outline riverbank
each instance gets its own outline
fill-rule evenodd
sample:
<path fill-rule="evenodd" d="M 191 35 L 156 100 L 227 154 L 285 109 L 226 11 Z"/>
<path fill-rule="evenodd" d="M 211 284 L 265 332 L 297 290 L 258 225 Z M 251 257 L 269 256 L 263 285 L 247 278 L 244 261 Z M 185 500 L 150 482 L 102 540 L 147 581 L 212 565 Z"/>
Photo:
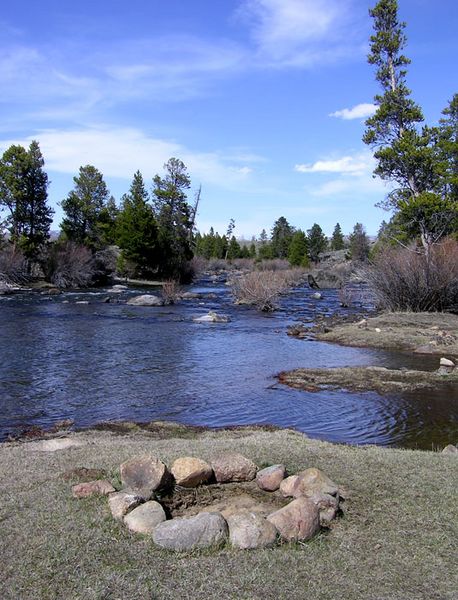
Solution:
<path fill-rule="evenodd" d="M 315 339 L 323 341 L 332 342 L 347 346 L 378 348 L 383 349 L 408 351 L 420 354 L 438 354 L 445 356 L 458 357 L 458 315 L 449 313 L 425 313 L 393 312 L 360 319 L 350 323 L 327 323 L 323 320 L 315 329 Z"/>
<path fill-rule="evenodd" d="M 37 442 L 0 444 L 0 500 L 2 575 L 0 579 L 0 596 L 5 599 L 98 598 L 122 599 L 140 597 L 164 599 L 187 598 L 300 598 L 330 600 L 342 596 L 353 600 L 381 598 L 412 600 L 423 598 L 452 600 L 458 585 L 455 562 L 458 509 L 455 501 L 457 481 L 457 456 L 430 452 L 336 445 L 314 440 L 292 430 L 233 429 L 219 432 L 160 425 L 149 432 L 135 429 L 122 436 L 109 431 L 91 431 L 69 434 L 62 438 L 78 444 L 59 451 L 44 451 Z M 275 549 L 242 552 L 226 547 L 219 551 L 177 555 L 158 550 L 149 538 L 132 534 L 111 518 L 105 498 L 73 499 L 70 484 L 62 474 L 78 467 L 101 469 L 115 486 L 119 485 L 118 465 L 123 461 L 143 452 L 154 454 L 169 463 L 181 455 L 199 456 L 207 460 L 219 452 L 235 449 L 261 465 L 283 462 L 291 473 L 310 466 L 319 468 L 348 491 L 342 516 L 326 531 L 306 544 L 287 544 Z"/>

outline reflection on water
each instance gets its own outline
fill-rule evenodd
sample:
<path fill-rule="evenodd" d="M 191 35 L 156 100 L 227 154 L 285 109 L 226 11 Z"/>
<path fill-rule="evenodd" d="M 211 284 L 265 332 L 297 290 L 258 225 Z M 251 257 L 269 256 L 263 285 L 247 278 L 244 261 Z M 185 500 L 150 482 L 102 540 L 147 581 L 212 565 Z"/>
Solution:
<path fill-rule="evenodd" d="M 362 443 L 428 448 L 456 442 L 458 438 L 458 415 L 456 389 L 381 396 L 375 393 L 353 393 L 342 391 L 304 392 L 277 385 L 274 375 L 281 370 L 299 367 L 325 367 L 369 364 L 393 367 L 437 368 L 437 358 L 412 356 L 365 349 L 346 348 L 318 342 L 298 340 L 285 335 L 287 325 L 297 318 L 313 319 L 318 312 L 328 314 L 339 309 L 335 291 L 326 291 L 324 301 L 313 301 L 307 288 L 298 289 L 283 302 L 282 310 L 274 315 L 261 315 L 245 307 L 233 307 L 227 287 L 203 281 L 197 291 L 216 293 L 216 298 L 188 301 L 172 307 L 161 308 L 131 307 L 123 304 L 131 291 L 123 294 L 119 303 L 103 304 L 107 292 L 50 297 L 35 295 L 0 298 L 0 438 L 31 423 L 49 427 L 58 419 L 73 418 L 77 426 L 87 426 L 99 421 L 125 419 L 142 421 L 162 419 L 214 426 L 234 424 L 265 423 L 295 427 L 311 436 L 339 442 Z M 228 324 L 208 325 L 192 323 L 193 316 L 204 314 L 210 309 L 229 313 L 233 320 Z M 88 305 L 74 303 L 81 299 L 90 300 Z"/>

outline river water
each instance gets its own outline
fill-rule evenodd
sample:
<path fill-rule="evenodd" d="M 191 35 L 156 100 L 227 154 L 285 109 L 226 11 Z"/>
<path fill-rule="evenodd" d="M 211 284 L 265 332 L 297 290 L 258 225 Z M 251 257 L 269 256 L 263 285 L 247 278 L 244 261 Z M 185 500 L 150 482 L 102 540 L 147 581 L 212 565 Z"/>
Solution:
<path fill-rule="evenodd" d="M 125 302 L 129 297 L 146 291 L 132 288 L 117 295 L 105 289 L 84 293 L 65 293 L 58 296 L 36 293 L 0 297 L 0 440 L 31 425 L 50 427 L 58 420 L 71 417 L 78 428 L 109 420 L 147 421 L 159 419 L 217 427 L 238 424 L 271 424 L 297 428 L 310 436 L 336 442 L 431 449 L 458 441 L 458 402 L 451 390 L 403 394 L 354 393 L 328 390 L 312 393 L 291 389 L 276 383 L 275 374 L 282 370 L 300 367 L 324 367 L 362 365 L 435 369 L 439 359 L 377 350 L 342 347 L 321 342 L 294 339 L 286 335 L 287 327 L 298 320 L 313 321 L 317 315 L 340 311 L 336 290 L 325 290 L 323 300 L 312 300 L 312 291 L 304 285 L 283 298 L 280 310 L 267 316 L 247 307 L 233 305 L 229 289 L 223 282 L 203 278 L 191 291 L 211 294 L 212 298 L 187 300 L 173 306 L 161 308 L 127 306 Z M 193 317 L 205 314 L 210 309 L 230 315 L 232 322 L 225 324 L 200 324 L 193 322 Z M 103 302 L 110 295 L 112 303 Z M 357 304 L 352 310 L 362 310 Z"/>

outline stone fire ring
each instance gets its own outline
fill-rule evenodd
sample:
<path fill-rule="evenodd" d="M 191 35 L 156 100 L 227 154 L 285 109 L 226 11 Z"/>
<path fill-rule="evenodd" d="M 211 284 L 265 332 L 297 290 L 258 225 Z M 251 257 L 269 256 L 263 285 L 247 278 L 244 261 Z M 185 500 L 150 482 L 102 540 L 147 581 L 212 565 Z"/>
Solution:
<path fill-rule="evenodd" d="M 226 453 L 214 457 L 209 463 L 197 457 L 182 457 L 175 460 L 170 469 L 158 458 L 147 454 L 134 457 L 120 465 L 121 491 L 116 491 L 109 481 L 102 479 L 74 485 L 72 491 L 74 498 L 84 498 L 95 494 L 108 496 L 108 502 L 113 518 L 121 522 L 133 533 L 151 535 L 157 547 L 179 552 L 221 546 L 229 542 L 233 547 L 241 549 L 267 548 L 286 542 L 306 541 L 316 535 L 322 526 L 328 526 L 337 515 L 342 497 L 342 489 L 317 468 L 308 468 L 289 477 L 283 464 L 278 464 L 259 470 L 255 463 L 238 453 Z M 203 498 L 213 500 L 212 492 L 224 500 L 199 506 L 198 496 L 204 490 Z M 226 490 L 230 491 L 230 500 L 224 497 Z M 177 511 L 181 516 L 173 516 Z"/>

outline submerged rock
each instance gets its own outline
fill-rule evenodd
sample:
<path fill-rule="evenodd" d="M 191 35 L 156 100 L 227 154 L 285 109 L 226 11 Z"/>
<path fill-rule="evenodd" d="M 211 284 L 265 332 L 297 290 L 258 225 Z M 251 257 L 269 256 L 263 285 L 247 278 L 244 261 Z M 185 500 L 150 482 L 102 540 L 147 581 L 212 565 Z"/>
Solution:
<path fill-rule="evenodd" d="M 128 305 L 137 306 L 149 306 L 147 307 L 156 306 L 163 306 L 163 301 L 160 297 L 153 294 L 146 294 L 144 295 L 137 296 L 128 300 L 127 303 Z"/>
<path fill-rule="evenodd" d="M 213 311 L 209 311 L 208 314 L 199 317 L 195 317 L 192 321 L 199 323 L 225 323 L 230 322 L 230 318 L 226 315 L 219 314 Z"/>

